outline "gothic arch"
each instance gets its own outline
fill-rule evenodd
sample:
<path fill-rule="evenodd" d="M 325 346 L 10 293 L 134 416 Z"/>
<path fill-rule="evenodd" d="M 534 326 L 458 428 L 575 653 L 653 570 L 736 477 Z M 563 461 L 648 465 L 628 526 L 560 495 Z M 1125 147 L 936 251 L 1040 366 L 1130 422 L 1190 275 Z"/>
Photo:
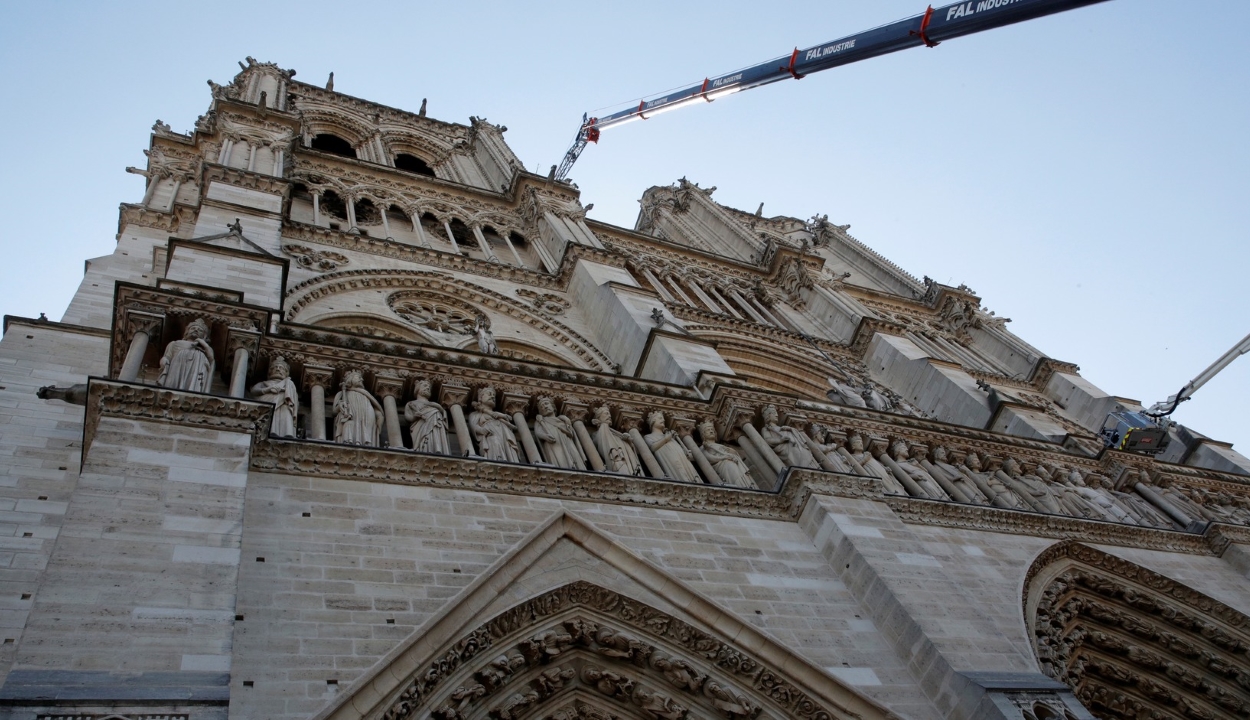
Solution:
<path fill-rule="evenodd" d="M 770 339 L 754 335 L 745 343 L 739 334 L 703 326 L 693 325 L 688 327 L 695 336 L 715 341 L 719 353 L 736 375 L 756 387 L 797 396 L 825 401 L 829 386 L 825 378 L 832 373 L 827 362 L 817 356 L 796 351 Z"/>
<path fill-rule="evenodd" d="M 1180 583 L 1131 562 L 1074 541 L 1064 541 L 1043 552 L 1030 569 L 1024 586 L 1024 611 L 1041 671 L 1069 685 L 1084 705 L 1098 718 L 1132 718 L 1136 720 L 1242 718 L 1250 716 L 1250 617 Z"/>
<path fill-rule="evenodd" d="M 563 511 L 556 513 L 472 583 L 440 613 L 315 716 L 315 720 L 425 720 L 560 720 L 621 718 L 631 720 L 897 720 L 888 710 L 833 678 L 701 596 L 579 518 Z M 686 620 L 636 598 L 631 591 L 609 588 L 578 575 L 577 568 L 611 568 L 609 576 L 591 569 L 592 578 L 610 578 L 689 615 Z M 567 542 L 581 550 L 559 553 L 563 583 L 530 583 L 551 573 L 542 558 Z"/>
<path fill-rule="evenodd" d="M 287 293 L 287 322 L 294 322 L 319 299 L 341 293 L 377 290 L 392 293 L 408 290 L 439 295 L 457 305 L 474 307 L 508 316 L 543 333 L 557 342 L 561 349 L 560 355 L 567 366 L 608 372 L 613 362 L 588 339 L 557 320 L 540 315 L 522 302 L 493 291 L 442 273 L 410 270 L 363 269 L 333 272 L 318 276 L 294 286 Z M 315 324 L 315 318 L 307 323 Z"/>
<path fill-rule="evenodd" d="M 331 328 L 362 335 L 409 342 L 432 343 L 433 339 L 418 329 L 371 314 L 350 313 L 352 314 L 328 314 L 320 317 L 312 324 L 317 327 Z"/>

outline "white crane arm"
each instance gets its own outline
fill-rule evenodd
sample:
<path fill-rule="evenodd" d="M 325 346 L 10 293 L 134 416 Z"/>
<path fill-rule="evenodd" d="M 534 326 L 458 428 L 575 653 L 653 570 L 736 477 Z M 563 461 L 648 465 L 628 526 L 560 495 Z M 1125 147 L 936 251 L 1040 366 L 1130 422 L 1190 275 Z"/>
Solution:
<path fill-rule="evenodd" d="M 1146 414 L 1153 415 L 1163 415 L 1170 414 L 1180 403 L 1189 399 L 1200 388 L 1217 375 L 1237 358 L 1242 355 L 1250 352 L 1250 335 L 1247 335 L 1196 377 L 1184 385 L 1179 392 L 1169 397 L 1166 401 L 1155 403 Z"/>

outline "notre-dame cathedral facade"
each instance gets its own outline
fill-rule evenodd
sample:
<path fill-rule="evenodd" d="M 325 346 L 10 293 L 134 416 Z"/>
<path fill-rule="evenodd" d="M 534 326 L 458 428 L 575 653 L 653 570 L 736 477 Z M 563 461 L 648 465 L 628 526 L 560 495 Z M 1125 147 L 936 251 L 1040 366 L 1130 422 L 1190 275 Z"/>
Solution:
<path fill-rule="evenodd" d="M 822 215 L 806 220 L 729 208 L 687 179 L 645 190 L 633 229 L 588 220 L 575 185 L 526 171 L 492 122 L 449 123 L 294 80 L 295 72 L 249 59 L 188 133 L 154 125 L 141 201 L 121 204 L 115 252 L 90 261 L 62 319 L 5 317 L 0 365 L 0 717 L 74 719 L 696 720 L 1067 719 L 1200 720 L 1250 718 L 1250 461 L 1225 443 L 1174 427 L 1167 450 L 1154 456 L 1108 447 L 1098 433 L 1109 413 L 1138 409 L 1012 334 L 971 289 L 918 279 Z"/>

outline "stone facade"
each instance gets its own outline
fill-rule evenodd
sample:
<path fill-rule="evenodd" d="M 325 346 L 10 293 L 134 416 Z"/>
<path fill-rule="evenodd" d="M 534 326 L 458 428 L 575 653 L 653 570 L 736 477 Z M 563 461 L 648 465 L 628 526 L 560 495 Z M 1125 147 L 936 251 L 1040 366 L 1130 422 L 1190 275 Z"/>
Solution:
<path fill-rule="evenodd" d="M 294 81 L 295 72 L 249 59 L 188 134 L 154 125 L 142 202 L 122 205 L 115 253 L 89 261 L 82 284 L 61 321 L 6 317 L 0 352 L 0 679 L 0 715 L 11 718 L 637 719 L 1238 718 L 1250 715 L 1250 461 L 1227 445 L 1177 427 L 1169 450 L 1154 458 L 1106 448 L 1097 433 L 1107 413 L 1140 406 L 1105 392 L 1011 333 L 971 289 L 916 278 L 825 218 L 764 217 L 717 204 L 711 189 L 686 181 L 645 190 L 634 229 L 589 221 L 574 186 L 527 172 L 503 140 L 504 128 L 477 117 L 457 125 Z"/>

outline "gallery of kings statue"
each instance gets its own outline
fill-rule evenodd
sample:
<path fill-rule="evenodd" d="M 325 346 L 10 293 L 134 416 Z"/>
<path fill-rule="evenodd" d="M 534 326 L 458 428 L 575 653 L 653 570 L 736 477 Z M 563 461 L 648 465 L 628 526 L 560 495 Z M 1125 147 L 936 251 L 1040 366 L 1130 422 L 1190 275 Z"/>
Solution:
<path fill-rule="evenodd" d="M 1047 356 L 1009 331 L 972 290 L 916 278 L 826 218 L 771 217 L 718 204 L 711 189 L 683 179 L 645 190 L 634 228 L 588 220 L 575 185 L 527 171 L 504 141 L 505 128 L 474 116 L 462 125 L 374 103 L 293 79 L 296 72 L 249 59 L 186 133 L 157 121 L 146 153 L 144 197 L 121 205 L 115 252 L 88 261 L 81 285 L 60 320 L 5 316 L 0 365 L 0 718 L 116 720 L 487 720 L 1197 719 L 1250 718 L 1250 461 L 1227 444 L 1178 425 L 1156 456 L 1109 448 L 1097 434 L 1108 414 L 1141 408 L 1082 379 L 1077 365 Z"/>

